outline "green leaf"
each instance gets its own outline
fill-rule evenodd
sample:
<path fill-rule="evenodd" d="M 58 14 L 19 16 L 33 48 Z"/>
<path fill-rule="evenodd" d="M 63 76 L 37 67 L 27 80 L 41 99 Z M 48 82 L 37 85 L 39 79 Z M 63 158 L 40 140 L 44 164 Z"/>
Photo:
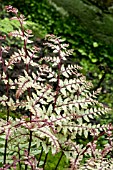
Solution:
<path fill-rule="evenodd" d="M 85 115 L 83 116 L 84 120 L 87 120 L 85 121 L 89 122 L 89 119 L 87 115 Z"/>
<path fill-rule="evenodd" d="M 96 47 L 94 48 L 98 47 L 98 43 L 97 42 L 93 42 L 93 47 Z"/>
<path fill-rule="evenodd" d="M 47 111 L 47 115 L 50 115 L 52 113 L 53 109 L 52 104 L 50 104 Z"/>
<path fill-rule="evenodd" d="M 82 124 L 83 123 L 83 119 L 82 118 L 78 118 L 77 120 L 79 124 Z"/>
<path fill-rule="evenodd" d="M 65 88 L 61 88 L 60 90 L 63 95 L 66 96 L 66 89 Z"/>
<path fill-rule="evenodd" d="M 86 130 L 88 129 L 84 130 L 84 135 L 86 139 L 88 136 L 88 130 Z"/>
<path fill-rule="evenodd" d="M 62 75 L 67 78 L 69 78 L 69 76 L 67 72 L 65 71 L 61 73 L 63 74 Z"/>

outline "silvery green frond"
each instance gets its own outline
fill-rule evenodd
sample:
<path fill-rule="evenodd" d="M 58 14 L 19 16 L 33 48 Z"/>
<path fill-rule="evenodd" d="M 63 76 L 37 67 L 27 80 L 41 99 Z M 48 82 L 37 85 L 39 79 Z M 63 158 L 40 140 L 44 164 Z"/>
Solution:
<path fill-rule="evenodd" d="M 69 57 L 74 51 L 69 49 L 69 45 L 64 43 L 64 40 L 54 35 L 47 35 L 45 44 L 44 45 L 45 55 L 40 58 L 38 49 L 28 48 L 27 43 L 32 43 L 28 38 L 32 36 L 30 30 L 25 31 L 22 29 L 11 33 L 12 36 L 21 38 L 24 43 L 24 47 L 23 47 L 9 57 L 9 59 L 2 63 L 2 70 L 0 82 L 4 88 L 4 94 L 1 94 L 0 99 L 0 105 L 6 108 L 8 114 L 7 121 L 0 119 L 0 142 L 6 139 L 8 143 L 7 150 L 7 157 L 11 165 L 13 164 L 12 155 L 15 154 L 15 158 L 17 162 L 17 155 L 21 154 L 21 159 L 19 161 L 23 164 L 23 160 L 26 160 L 26 164 L 29 166 L 31 158 L 35 161 L 40 155 L 43 149 L 45 154 L 52 152 L 53 155 L 60 151 L 71 161 L 71 169 L 98 169 L 112 168 L 112 159 L 108 160 L 106 156 L 109 152 L 113 151 L 113 136 L 112 132 L 113 128 L 112 125 L 102 125 L 97 122 L 96 118 L 107 113 L 108 109 L 98 102 L 97 97 L 99 89 L 95 92 L 92 92 L 92 86 L 91 82 L 87 82 L 86 77 L 81 72 L 81 67 L 69 61 Z M 103 148 L 98 148 L 98 138 L 104 135 L 106 135 L 109 142 L 103 146 Z M 19 118 L 13 119 L 10 114 L 11 111 L 19 113 Z M 20 22 L 24 22 L 25 19 L 21 15 Z M 8 10 L 14 10 L 10 5 Z M 3 144 L 0 143 L 0 145 L 3 151 Z"/>

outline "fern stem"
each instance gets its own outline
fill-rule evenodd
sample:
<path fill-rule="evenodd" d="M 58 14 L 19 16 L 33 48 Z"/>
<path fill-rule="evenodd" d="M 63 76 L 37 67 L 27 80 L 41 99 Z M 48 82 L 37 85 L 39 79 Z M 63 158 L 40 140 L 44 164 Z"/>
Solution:
<path fill-rule="evenodd" d="M 6 164 L 6 160 L 7 150 L 8 140 L 6 138 L 5 142 L 4 153 L 4 159 L 3 163 Z"/>
<path fill-rule="evenodd" d="M 43 170 L 45 169 L 45 165 L 47 160 L 48 154 L 48 152 L 45 157 L 44 163 L 43 166 Z"/>
<path fill-rule="evenodd" d="M 42 155 L 43 151 L 43 146 L 39 157 L 39 159 L 37 165 L 38 168 Z"/>
<path fill-rule="evenodd" d="M 20 152 L 20 148 L 18 144 L 18 150 L 19 162 L 18 162 L 20 170 L 21 170 L 21 165 L 20 161 L 21 157 Z"/>
<path fill-rule="evenodd" d="M 4 150 L 4 154 L 3 163 L 6 164 L 7 148 L 8 144 L 7 134 L 6 136 Z M 8 83 L 7 81 L 6 90 L 6 96 L 8 97 L 7 102 L 9 99 L 9 80 L 8 82 L 9 78 L 8 80 L 8 74 L 6 78 L 7 79 Z M 8 124 L 9 118 L 9 107 L 6 103 L 7 113 L 7 117 L 6 120 Z M 5 68 L 4 66 L 3 70 Z M 5 70 L 4 71 L 5 73 Z"/>
<path fill-rule="evenodd" d="M 61 54 L 60 50 L 61 50 L 60 42 L 59 45 L 60 49 L 58 53 L 59 55 L 59 59 L 60 61 L 57 66 L 58 68 L 58 72 L 57 81 L 56 94 L 54 102 L 53 111 L 54 111 L 56 104 L 59 93 L 60 87 L 59 88 L 60 80 L 61 70 L 62 62 L 62 58 L 60 52 Z"/>
<path fill-rule="evenodd" d="M 28 155 L 29 157 L 31 147 L 32 139 L 32 131 L 30 131 L 30 135 L 28 136 L 30 136 L 28 148 Z M 25 166 L 25 170 L 27 170 L 27 163 Z"/>
<path fill-rule="evenodd" d="M 32 131 L 30 131 L 30 136 L 28 149 L 28 157 L 30 153 L 31 144 L 32 140 Z"/>
<path fill-rule="evenodd" d="M 26 163 L 25 168 L 25 170 L 27 170 L 27 166 L 28 167 Z"/>
<path fill-rule="evenodd" d="M 7 151 L 8 141 L 7 136 L 5 140 L 4 150 L 4 154 L 3 163 L 6 164 L 6 159 Z M 7 123 L 9 120 L 9 108 L 7 104 Z M 8 95 L 8 90 L 7 92 L 7 97 Z"/>
<path fill-rule="evenodd" d="M 9 106 L 7 104 L 7 124 L 9 120 Z M 9 100 L 9 99 L 8 98 L 8 100 Z"/>
<path fill-rule="evenodd" d="M 54 170 L 58 170 L 57 169 L 62 158 L 64 154 L 63 152 L 62 152 L 60 157 Z"/>

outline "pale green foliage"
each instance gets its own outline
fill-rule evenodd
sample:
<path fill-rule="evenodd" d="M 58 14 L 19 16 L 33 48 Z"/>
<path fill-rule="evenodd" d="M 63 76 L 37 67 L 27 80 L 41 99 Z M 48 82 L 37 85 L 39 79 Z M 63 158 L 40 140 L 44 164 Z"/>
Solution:
<path fill-rule="evenodd" d="M 45 56 L 40 59 L 37 53 L 39 53 L 40 49 L 35 47 L 27 49 L 27 44 L 31 35 L 30 31 L 24 32 L 20 30 L 10 34 L 13 36 L 19 37 L 26 43 L 22 49 L 12 55 L 8 60 L 4 62 L 3 71 L 1 74 L 1 80 L 8 91 L 0 97 L 0 101 L 2 105 L 7 107 L 11 111 L 25 110 L 30 117 L 24 115 L 14 120 L 10 117 L 7 122 L 1 119 L 0 124 L 0 141 L 4 141 L 0 143 L 1 157 L 3 157 L 4 149 L 4 143 L 5 137 L 8 141 L 7 152 L 7 162 L 13 167 L 18 164 L 19 160 L 22 165 L 27 164 L 29 169 L 32 167 L 35 170 L 37 166 L 38 162 L 35 155 L 39 155 L 41 151 L 41 147 L 43 147 L 44 152 L 47 153 L 51 150 L 52 154 L 62 151 L 71 162 L 72 169 L 92 169 L 90 168 L 100 169 L 111 161 L 109 168 L 113 169 L 113 161 L 103 157 L 111 150 L 111 143 L 106 146 L 105 153 L 103 154 L 104 150 L 100 150 L 96 147 L 97 145 L 98 136 L 103 132 L 107 134 L 110 132 L 108 138 L 111 139 L 112 134 L 111 132 L 112 126 L 100 126 L 100 124 L 92 124 L 91 120 L 100 115 L 103 115 L 109 110 L 97 101 L 96 96 L 99 92 L 89 92 L 92 86 L 91 82 L 87 82 L 85 77 L 80 72 L 81 67 L 77 65 L 68 63 L 67 57 L 71 56 L 73 50 L 68 50 L 68 45 L 64 43 L 62 39 L 53 35 L 47 35 L 45 46 L 47 47 L 45 50 Z M 77 135 L 78 135 L 87 139 L 89 135 L 93 137 L 91 142 L 87 143 L 86 146 L 77 143 Z M 13 78 L 11 73 L 15 73 L 14 66 L 19 63 L 25 67 L 20 68 L 19 73 Z M 90 155 L 87 161 L 83 166 L 81 163 L 85 155 Z M 28 149 L 31 131 L 32 133 L 32 138 L 29 154 Z M 51 53 L 50 47 L 53 51 Z M 8 72 L 10 76 L 8 78 Z M 0 158 L 3 163 L 2 158 Z"/>

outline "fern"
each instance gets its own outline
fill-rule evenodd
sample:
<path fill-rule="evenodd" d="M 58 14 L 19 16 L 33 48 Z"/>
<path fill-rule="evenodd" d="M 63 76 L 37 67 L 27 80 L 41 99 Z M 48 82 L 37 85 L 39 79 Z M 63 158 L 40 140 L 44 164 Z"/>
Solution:
<path fill-rule="evenodd" d="M 10 36 L 19 37 L 23 43 L 23 47 L 16 52 L 8 59 L 4 59 L 5 48 L 1 48 L 1 77 L 0 84 L 5 87 L 5 91 L 0 97 L 0 101 L 7 111 L 7 122 L 1 118 L 0 125 L 0 141 L 4 141 L 0 146 L 2 151 L 0 156 L 1 164 L 1 169 L 8 169 L 12 167 L 14 169 L 30 169 L 35 170 L 41 167 L 40 162 L 43 151 L 45 154 L 45 160 L 42 164 L 42 168 L 46 169 L 47 156 L 50 152 L 54 155 L 60 152 L 70 160 L 70 165 L 72 170 L 77 169 L 101 169 L 99 168 L 108 169 L 113 169 L 113 160 L 106 158 L 108 154 L 113 151 L 112 134 L 113 129 L 112 125 L 103 125 L 92 123 L 92 120 L 99 116 L 107 113 L 109 109 L 104 107 L 103 105 L 98 102 L 96 97 L 100 90 L 91 93 L 92 86 L 91 82 L 87 82 L 85 77 L 81 73 L 81 67 L 73 63 L 70 63 L 68 59 L 72 55 L 73 50 L 68 49 L 68 46 L 61 38 L 54 35 L 47 35 L 44 44 L 45 56 L 41 57 L 39 56 L 40 48 L 35 46 L 29 48 L 29 43 L 33 42 L 28 38 L 32 37 L 31 31 L 27 30 L 24 30 L 25 19 L 22 14 L 19 17 L 17 9 L 16 9 L 11 6 L 7 6 L 6 8 L 8 12 L 12 12 L 17 16 L 12 18 L 17 20 L 20 24 L 20 29 L 10 33 Z M 105 135 L 109 143 L 102 148 L 98 148 L 98 139 L 104 135 Z M 22 112 L 19 118 L 15 118 L 15 121 L 10 114 L 10 111 L 18 113 Z M 80 144 L 78 138 L 82 138 L 87 140 L 86 144 Z M 57 163 L 56 168 L 59 167 Z M 16 76 L 14 74 L 16 70 Z M 89 136 L 91 140 L 88 140 Z"/>

